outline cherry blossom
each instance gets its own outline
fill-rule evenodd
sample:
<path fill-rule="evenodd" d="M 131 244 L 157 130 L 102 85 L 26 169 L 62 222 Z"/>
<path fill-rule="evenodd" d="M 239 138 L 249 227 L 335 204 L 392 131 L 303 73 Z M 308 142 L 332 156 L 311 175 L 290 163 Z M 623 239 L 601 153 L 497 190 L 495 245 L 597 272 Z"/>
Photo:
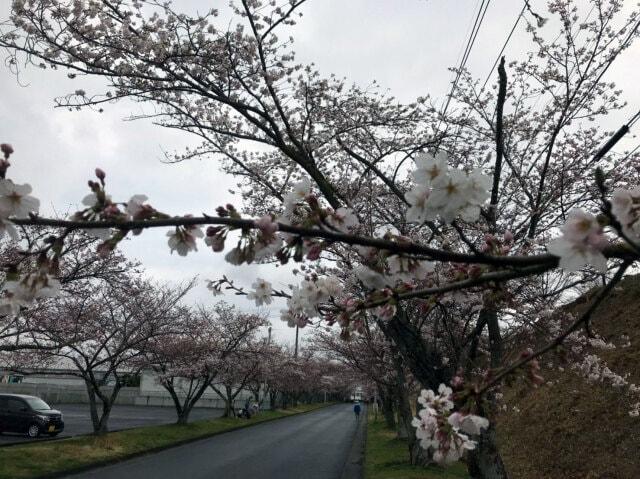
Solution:
<path fill-rule="evenodd" d="M 255 221 L 255 224 L 260 230 L 263 234 L 268 236 L 273 235 L 277 231 L 279 227 L 277 223 L 273 219 L 270 215 L 264 215 L 259 219 Z"/>
<path fill-rule="evenodd" d="M 470 174 L 454 168 L 448 168 L 447 164 L 448 158 L 446 154 L 439 154 L 435 157 L 429 155 L 417 161 L 418 169 L 413 172 L 415 184 L 413 188 L 404 195 L 410 206 L 406 213 L 407 220 L 420 223 L 435 219 L 439 216 L 447 223 L 454 221 L 457 216 L 461 216 L 465 221 L 476 221 L 480 214 L 480 208 L 489 197 L 490 178 L 479 169 L 474 169 Z"/>
<path fill-rule="evenodd" d="M 385 287 L 391 283 L 384 275 L 365 266 L 361 265 L 355 268 L 354 271 L 355 276 L 366 286 L 372 289 L 381 289 Z"/>
<path fill-rule="evenodd" d="M 560 257 L 560 267 L 570 271 L 576 271 L 586 265 L 591 265 L 598 271 L 606 271 L 607 262 L 601 250 L 606 246 L 608 242 L 596 217 L 580 209 L 570 211 L 565 225 L 561 228 L 563 236 L 551 242 L 547 247 L 548 251 L 554 255 Z"/>
<path fill-rule="evenodd" d="M 252 285 L 253 290 L 247 294 L 247 298 L 251 300 L 255 300 L 256 306 L 260 306 L 272 303 L 272 287 L 270 283 L 261 278 L 257 278 L 257 279 Z"/>
<path fill-rule="evenodd" d="M 417 185 L 405 194 L 406 201 L 411 205 L 406 212 L 407 221 L 411 221 L 419 223 L 423 223 L 432 217 L 432 216 L 427 207 L 427 201 L 431 190 L 426 186 L 421 185 Z"/>
<path fill-rule="evenodd" d="M 359 221 L 357 217 L 351 209 L 345 208 L 338 208 L 335 212 L 331 213 L 327 216 L 327 222 L 334 228 L 342 232 L 347 233 L 355 228 L 359 225 Z"/>
<path fill-rule="evenodd" d="M 10 221 L 0 218 L 0 239 L 6 234 L 14 241 L 16 241 L 20 238 L 18 232 L 15 227 Z"/>
<path fill-rule="evenodd" d="M 168 244 L 172 253 L 176 250 L 180 256 L 185 256 L 191 251 L 197 251 L 196 239 L 204 237 L 204 234 L 200 227 L 194 225 L 194 226 L 177 227 L 174 231 L 167 232 L 167 236 L 169 237 Z"/>
<path fill-rule="evenodd" d="M 4 295 L 0 300 L 0 308 L 5 314 L 12 315 L 17 315 L 22 307 L 29 307 L 36 299 L 43 298 L 49 298 L 57 296 L 60 292 L 60 282 L 55 278 L 45 272 L 39 272 L 14 280 L 6 281 L 2 290 Z"/>
<path fill-rule="evenodd" d="M 4 217 L 27 218 L 30 213 L 37 213 L 40 205 L 40 201 L 34 197 L 29 195 L 32 191 L 32 187 L 28 184 L 18 185 L 7 179 L 0 179 L 0 216 Z"/>
<path fill-rule="evenodd" d="M 413 171 L 412 176 L 416 184 L 427 187 L 431 186 L 434 182 L 441 181 L 443 177 L 447 174 L 449 158 L 446 152 L 440 151 L 434 155 L 430 153 L 419 153 L 415 160 L 417 169 Z"/>
<path fill-rule="evenodd" d="M 416 436 L 422 448 L 433 452 L 433 460 L 441 464 L 448 464 L 459 460 L 467 450 L 475 449 L 477 443 L 469 438 L 468 434 L 478 434 L 480 430 L 489 426 L 489 422 L 486 418 L 458 412 L 450 413 L 455 405 L 451 399 L 452 389 L 441 383 L 437 396 L 432 390 L 422 390 L 418 400 L 423 407 L 418 413 L 418 417 L 413 419 L 412 424 L 416 429 Z"/>
<path fill-rule="evenodd" d="M 640 239 L 640 186 L 629 190 L 625 189 L 615 189 L 612 195 L 611 201 L 612 207 L 612 214 L 620 223 L 624 232 L 633 239 Z"/>
<path fill-rule="evenodd" d="M 138 219 L 143 212 L 148 208 L 148 205 L 143 205 L 148 199 L 147 195 L 137 194 L 132 196 L 126 205 L 125 212 L 133 219 Z"/>
<path fill-rule="evenodd" d="M 306 178 L 304 178 L 299 182 L 293 185 L 293 190 L 288 193 L 287 194 L 284 199 L 284 207 L 285 205 L 284 214 L 285 217 L 290 217 L 296 207 L 300 202 L 304 201 L 307 196 L 311 194 L 311 182 Z"/>

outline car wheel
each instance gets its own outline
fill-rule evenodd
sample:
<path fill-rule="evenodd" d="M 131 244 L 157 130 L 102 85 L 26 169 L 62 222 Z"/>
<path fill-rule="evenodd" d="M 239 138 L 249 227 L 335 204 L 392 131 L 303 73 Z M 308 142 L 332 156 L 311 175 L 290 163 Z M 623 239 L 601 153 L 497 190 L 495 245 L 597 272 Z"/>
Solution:
<path fill-rule="evenodd" d="M 28 429 L 27 434 L 30 438 L 36 438 L 39 436 L 40 432 L 40 427 L 36 424 L 31 424 Z"/>

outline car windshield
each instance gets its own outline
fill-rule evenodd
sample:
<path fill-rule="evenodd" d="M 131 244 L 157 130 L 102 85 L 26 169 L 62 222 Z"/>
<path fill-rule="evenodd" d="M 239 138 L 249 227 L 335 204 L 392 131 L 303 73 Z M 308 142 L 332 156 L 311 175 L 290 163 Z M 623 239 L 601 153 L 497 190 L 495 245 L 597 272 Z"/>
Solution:
<path fill-rule="evenodd" d="M 35 398 L 25 398 L 25 400 L 28 404 L 33 410 L 49 410 L 51 409 L 49 405 L 41 399 L 33 397 Z"/>

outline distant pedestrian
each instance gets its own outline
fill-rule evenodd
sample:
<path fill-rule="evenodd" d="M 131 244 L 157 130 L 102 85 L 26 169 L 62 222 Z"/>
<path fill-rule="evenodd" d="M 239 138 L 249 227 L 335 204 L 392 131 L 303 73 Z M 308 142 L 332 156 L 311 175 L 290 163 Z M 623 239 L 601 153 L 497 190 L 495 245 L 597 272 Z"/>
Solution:
<path fill-rule="evenodd" d="M 361 407 L 359 403 L 356 403 L 353 409 L 357 420 L 359 421 L 361 409 Z"/>

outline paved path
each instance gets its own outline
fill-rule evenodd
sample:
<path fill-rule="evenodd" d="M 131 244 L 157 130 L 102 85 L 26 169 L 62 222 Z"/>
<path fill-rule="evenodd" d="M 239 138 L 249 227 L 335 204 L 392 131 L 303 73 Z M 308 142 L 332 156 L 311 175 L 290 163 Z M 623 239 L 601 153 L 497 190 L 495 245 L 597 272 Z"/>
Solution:
<path fill-rule="evenodd" d="M 339 479 L 350 451 L 356 429 L 356 423 L 351 404 L 340 404 L 309 413 L 277 420 L 234 431 L 196 442 L 69 477 L 76 479 L 173 479 L 177 478 L 202 479 L 246 479 L 250 478 L 271 479 Z"/>
<path fill-rule="evenodd" d="M 176 413 L 174 407 L 157 407 L 116 405 L 112 410 L 109 421 L 109 430 L 128 429 L 138 427 L 172 423 L 176 422 Z M 65 429 L 58 437 L 67 437 L 80 434 L 88 434 L 93 431 L 90 417 L 89 406 L 85 404 L 51 404 L 52 408 L 60 410 L 64 415 Z M 208 419 L 218 417 L 222 415 L 224 409 L 195 408 L 190 415 L 190 420 Z M 6 433 L 0 436 L 0 445 L 19 442 L 34 441 L 23 435 Z"/>

